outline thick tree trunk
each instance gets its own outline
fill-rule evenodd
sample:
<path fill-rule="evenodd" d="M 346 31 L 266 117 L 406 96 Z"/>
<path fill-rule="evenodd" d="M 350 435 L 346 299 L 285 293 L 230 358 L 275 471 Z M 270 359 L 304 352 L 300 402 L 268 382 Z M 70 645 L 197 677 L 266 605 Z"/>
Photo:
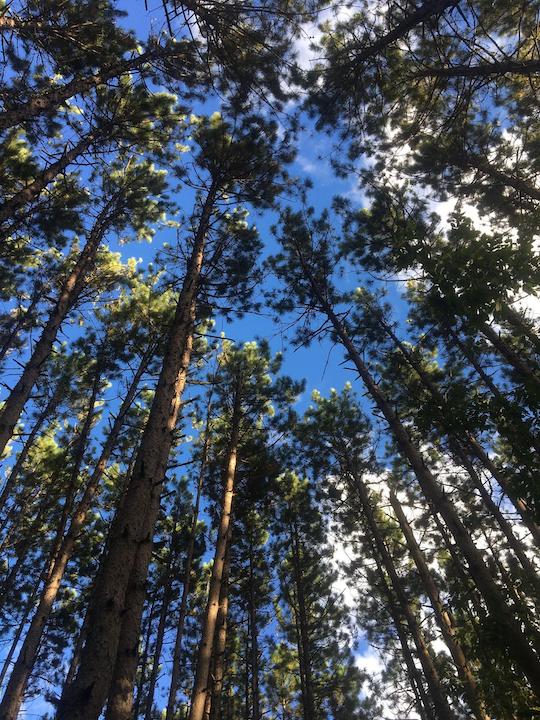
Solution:
<path fill-rule="evenodd" d="M 494 620 L 499 624 L 501 640 L 505 643 L 511 657 L 527 678 L 536 696 L 540 699 L 540 662 L 536 651 L 532 648 L 521 626 L 486 566 L 481 553 L 476 547 L 466 528 L 461 521 L 451 500 L 444 492 L 424 461 L 423 455 L 414 444 L 396 412 L 375 381 L 340 320 L 317 285 L 301 255 L 299 259 L 311 284 L 315 296 L 320 304 L 320 308 L 326 315 L 356 368 L 368 392 L 385 419 L 395 439 L 401 454 L 408 462 L 415 475 L 426 498 L 438 511 L 450 530 L 468 563 L 470 574 L 484 599 Z"/>
<path fill-rule="evenodd" d="M 488 715 L 475 678 L 459 641 L 449 614 L 441 599 L 439 591 L 429 569 L 428 565 L 400 504 L 393 491 L 390 495 L 390 500 L 412 558 L 416 566 L 424 587 L 426 594 L 429 598 L 438 624 L 462 682 L 470 706 L 477 720 L 490 720 Z"/>
<path fill-rule="evenodd" d="M 202 453 L 199 469 L 195 502 L 193 508 L 192 519 L 186 557 L 181 600 L 173 653 L 173 661 L 165 720 L 173 720 L 180 677 L 180 666 L 182 642 L 191 586 L 191 575 L 194 555 L 195 543 L 205 473 L 206 469 L 210 439 L 211 398 L 207 407 L 207 412 Z"/>
<path fill-rule="evenodd" d="M 58 720 L 97 720 L 108 695 L 116 662 L 123 619 L 127 614 L 125 609 L 131 602 L 128 591 L 131 573 L 142 544 L 151 550 L 153 530 L 159 509 L 161 487 L 166 471 L 192 351 L 197 296 L 204 255 L 205 240 L 218 189 L 217 184 L 213 182 L 203 206 L 188 268 L 169 333 L 161 372 L 149 416 L 123 503 L 111 527 L 109 548 L 103 563 L 91 609 L 91 627 L 82 655 L 79 670 L 69 692 L 60 704 L 57 716 Z M 138 636 L 144 597 L 138 613 L 130 613 L 132 622 L 136 623 Z"/>
<path fill-rule="evenodd" d="M 32 619 L 9 680 L 0 707 L 0 720 L 17 720 L 24 697 L 27 684 L 35 663 L 43 633 L 58 591 L 65 563 L 60 577 L 56 577 L 55 569 L 59 560 L 66 528 L 76 496 L 78 481 L 92 425 L 94 420 L 97 400 L 100 391 L 102 372 L 102 357 L 98 355 L 89 405 L 79 436 L 67 487 L 68 488 L 59 522 L 57 526 L 55 538 L 44 575 L 44 584 L 38 607 Z"/>
<path fill-rule="evenodd" d="M 190 711 L 188 720 L 203 720 L 204 715 L 206 696 L 209 682 L 209 674 L 219 609 L 220 594 L 227 549 L 232 529 L 232 508 L 237 461 L 238 446 L 241 420 L 241 391 L 240 380 L 235 390 L 234 406 L 231 421 L 231 433 L 225 465 L 221 513 L 207 604 L 203 621 L 202 636 L 200 641 Z"/>
<path fill-rule="evenodd" d="M 84 286 L 87 275 L 94 263 L 98 249 L 112 219 L 118 202 L 117 194 L 109 200 L 101 211 L 90 233 L 86 244 L 79 256 L 75 265 L 64 281 L 57 300 L 19 380 L 7 398 L 0 414 L 0 456 L 12 436 L 16 425 L 35 385 L 45 362 L 49 357 L 60 327 L 77 300 Z"/>

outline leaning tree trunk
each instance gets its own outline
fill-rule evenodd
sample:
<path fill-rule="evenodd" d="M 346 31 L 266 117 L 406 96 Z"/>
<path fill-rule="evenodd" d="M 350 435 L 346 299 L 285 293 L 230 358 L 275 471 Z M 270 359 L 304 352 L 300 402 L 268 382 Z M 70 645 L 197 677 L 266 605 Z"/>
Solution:
<path fill-rule="evenodd" d="M 438 720 L 456 720 L 456 716 L 449 704 L 440 681 L 440 677 L 417 619 L 403 588 L 403 584 L 398 574 L 393 560 L 388 550 L 380 529 L 374 515 L 367 488 L 361 478 L 354 474 L 351 478 L 355 492 L 360 501 L 366 525 L 374 544 L 383 567 L 388 576 L 398 602 L 400 610 L 408 625 L 427 684 L 431 700 Z"/>
<path fill-rule="evenodd" d="M 481 554 L 462 522 L 450 498 L 446 495 L 429 469 L 420 450 L 414 444 L 396 412 L 374 379 L 351 339 L 343 323 L 337 315 L 318 285 L 300 253 L 299 260 L 322 312 L 327 316 L 337 335 L 355 366 L 368 392 L 385 419 L 395 439 L 400 452 L 410 465 L 426 498 L 438 511 L 454 537 L 469 566 L 470 574 L 484 599 L 493 618 L 499 625 L 501 639 L 505 644 L 511 657 L 528 680 L 536 696 L 540 699 L 540 661 L 536 651 L 531 646 L 528 639 L 514 613 L 514 609 L 508 606 L 505 598 L 486 565 Z"/>
<path fill-rule="evenodd" d="M 397 633 L 411 689 L 415 699 L 415 706 L 421 720 L 439 720 L 435 717 L 433 708 L 425 689 L 421 674 L 414 660 L 411 648 L 402 621 L 402 616 L 398 608 L 398 604 L 392 589 L 389 585 L 387 577 L 384 572 L 378 552 L 372 537 L 368 537 L 375 563 L 377 572 L 386 601 L 385 608 L 391 617 Z"/>
<path fill-rule="evenodd" d="M 400 504 L 395 494 L 391 491 L 390 500 L 408 548 L 420 576 L 426 593 L 429 598 L 438 624 L 462 682 L 468 702 L 477 720 L 490 720 L 488 715 L 475 678 L 458 638 L 456 631 L 449 614 L 441 599 L 439 591 L 429 569 L 428 565 Z"/>
<path fill-rule="evenodd" d="M 60 520 L 57 526 L 56 535 L 44 575 L 44 583 L 38 607 L 33 617 L 20 650 L 0 705 L 0 720 L 17 720 L 24 697 L 25 690 L 36 660 L 42 636 L 61 582 L 56 579 L 55 570 L 62 550 L 64 534 L 75 499 L 77 491 L 77 484 L 95 415 L 96 405 L 101 383 L 103 358 L 100 352 L 98 356 L 90 400 L 88 410 L 78 440 L 68 484 L 68 491 L 65 498 Z"/>
<path fill-rule="evenodd" d="M 207 604 L 203 621 L 202 635 L 200 641 L 190 711 L 188 720 L 203 720 L 209 678 L 209 674 L 219 609 L 220 594 L 227 549 L 232 529 L 232 510 L 241 419 L 241 388 L 237 386 L 235 392 L 234 406 L 231 422 L 231 432 L 225 465 L 221 513 Z"/>
<path fill-rule="evenodd" d="M 153 530 L 158 514 L 161 489 L 174 439 L 174 433 L 191 356 L 197 299 L 203 262 L 206 236 L 218 190 L 217 182 L 213 182 L 203 206 L 188 268 L 169 333 L 161 372 L 148 419 L 122 506 L 119 510 L 111 528 L 109 549 L 103 563 L 90 610 L 91 618 L 90 628 L 77 675 L 71 687 L 60 704 L 57 716 L 58 720 L 97 720 L 109 693 L 117 657 L 121 631 L 127 605 L 134 606 L 128 594 L 131 573 L 139 552 L 143 551 L 150 561 Z M 144 601 L 144 596 L 137 611 L 131 610 L 129 614 L 138 634 Z"/>
<path fill-rule="evenodd" d="M 59 382 L 56 389 L 43 410 L 38 416 L 32 428 L 22 449 L 21 450 L 4 486 L 0 495 L 0 511 L 2 511 L 7 501 L 15 488 L 18 478 L 23 468 L 29 453 L 43 425 L 54 413 L 61 400 L 66 389 L 63 383 Z"/>
<path fill-rule="evenodd" d="M 60 293 L 29 359 L 19 380 L 7 398 L 0 414 L 0 457 L 11 438 L 15 427 L 37 381 L 43 366 L 49 357 L 60 327 L 77 300 L 85 284 L 87 275 L 94 263 L 98 249 L 111 221 L 115 214 L 119 198 L 118 193 L 109 199 L 99 214 L 89 235 L 88 240 L 72 269 L 63 283 Z"/>

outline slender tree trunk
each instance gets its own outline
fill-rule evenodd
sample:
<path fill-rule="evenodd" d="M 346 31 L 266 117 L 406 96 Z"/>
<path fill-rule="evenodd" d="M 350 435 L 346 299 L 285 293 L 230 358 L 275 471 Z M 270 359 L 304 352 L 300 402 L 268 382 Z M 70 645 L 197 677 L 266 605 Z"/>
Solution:
<path fill-rule="evenodd" d="M 390 501 L 399 524 L 406 541 L 407 546 L 420 576 L 426 593 L 429 598 L 438 624 L 456 667 L 461 680 L 470 706 L 477 720 L 490 720 L 488 715 L 475 678 L 459 641 L 449 614 L 441 599 L 439 591 L 429 569 L 428 565 L 400 504 L 393 491 L 390 495 Z"/>
<path fill-rule="evenodd" d="M 156 685 L 158 677 L 159 665 L 162 652 L 167 621 L 172 595 L 172 565 L 173 559 L 171 554 L 165 582 L 156 638 L 156 642 L 154 652 L 148 690 L 144 720 L 151 720 L 152 716 L 152 711 Z"/>
<path fill-rule="evenodd" d="M 429 77 L 440 78 L 486 78 L 492 76 L 499 76 L 507 74 L 531 76 L 540 72 L 540 60 L 515 60 L 507 58 L 501 61 L 495 61 L 491 62 L 467 65 L 463 64 L 453 64 L 446 67 L 427 67 L 419 71 L 414 73 L 413 78 L 419 78 Z"/>
<path fill-rule="evenodd" d="M 19 623 L 8 652 L 5 657 L 1 672 L 0 673 L 0 686 L 2 686 L 11 664 L 16 650 L 31 612 L 33 605 L 38 593 L 40 583 L 37 582 L 32 593 L 25 603 L 23 615 Z"/>
<path fill-rule="evenodd" d="M 536 696 L 540 699 L 540 662 L 536 651 L 531 648 L 528 640 L 514 614 L 513 608 L 509 607 L 499 587 L 492 577 L 480 551 L 476 547 L 466 528 L 461 521 L 451 500 L 443 491 L 426 464 L 422 454 L 414 444 L 396 412 L 375 381 L 339 318 L 318 286 L 300 253 L 299 259 L 322 310 L 326 315 L 356 368 L 367 390 L 385 419 L 395 439 L 400 452 L 410 465 L 426 498 L 438 511 L 450 530 L 468 563 L 470 573 L 485 601 L 493 618 L 499 625 L 501 637 L 513 659 L 527 678 Z"/>
<path fill-rule="evenodd" d="M 411 689 L 415 698 L 415 706 L 421 720 L 439 720 L 435 717 L 431 702 L 427 695 L 421 675 L 415 663 L 405 629 L 402 623 L 402 615 L 399 610 L 397 602 L 383 569 L 377 548 L 372 537 L 368 533 L 368 540 L 371 547 L 382 589 L 387 601 L 386 609 L 391 617 L 397 633 Z"/>
<path fill-rule="evenodd" d="M 362 508 L 366 524 L 370 535 L 377 550 L 378 555 L 393 588 L 400 607 L 401 613 L 406 620 L 425 676 L 429 692 L 438 720 L 456 720 L 456 716 L 449 704 L 440 681 L 439 675 L 434 663 L 428 646 L 409 601 L 404 590 L 403 585 L 375 518 L 367 489 L 362 479 L 355 474 L 351 478 Z"/>
<path fill-rule="evenodd" d="M 59 588 L 61 576 L 53 582 L 54 572 L 62 548 L 65 529 L 72 511 L 77 491 L 77 485 L 92 425 L 94 420 L 97 400 L 101 383 L 103 358 L 98 355 L 89 405 L 84 422 L 81 429 L 73 460 L 73 465 L 67 487 L 68 489 L 44 577 L 44 583 L 38 607 L 32 619 L 6 688 L 0 707 L 0 720 L 17 720 L 24 697 L 25 690 L 36 660 L 43 633 Z"/>
<path fill-rule="evenodd" d="M 133 720 L 137 720 L 139 718 L 142 700 L 142 696 L 144 685 L 146 681 L 146 673 L 149 655 L 150 655 L 150 644 L 153 628 L 154 611 L 156 600 L 156 595 L 154 594 L 149 608 L 146 629 L 143 633 L 145 639 L 143 651 L 139 665 L 140 669 L 139 679 L 136 688 L 136 694 L 133 709 Z"/>
<path fill-rule="evenodd" d="M 217 183 L 213 182 L 203 206 L 187 272 L 170 329 L 161 372 L 148 419 L 123 504 L 111 528 L 109 549 L 105 558 L 90 611 L 92 616 L 91 627 L 82 655 L 79 670 L 69 692 L 60 704 L 57 715 L 58 720 L 97 720 L 108 695 L 116 662 L 123 618 L 129 614 L 124 609 L 131 601 L 128 595 L 130 576 L 141 547 L 147 547 L 146 558 L 150 558 L 153 530 L 159 509 L 161 487 L 166 471 L 192 351 L 197 296 L 204 255 L 205 240 L 218 190 Z M 137 613 L 130 613 L 132 621 L 137 624 L 138 635 L 144 597 Z"/>
<path fill-rule="evenodd" d="M 510 325 L 519 333 L 526 336 L 536 351 L 540 351 L 540 338 L 536 332 L 532 324 L 526 320 L 524 316 L 508 304 L 507 303 L 502 306 L 501 314 Z"/>
<path fill-rule="evenodd" d="M 311 663 L 311 653 L 309 633 L 309 624 L 302 569 L 301 545 L 296 524 L 291 524 L 290 533 L 292 557 L 293 563 L 298 609 L 298 625 L 302 654 L 304 681 L 304 685 L 302 699 L 304 720 L 316 720 Z"/>
<path fill-rule="evenodd" d="M 99 133 L 95 131 L 89 133 L 70 148 L 66 146 L 61 156 L 47 167 L 30 183 L 0 204 L 0 225 L 13 218 L 26 205 L 36 200 L 44 189 L 76 159 L 92 146 L 96 142 L 106 137 L 107 132 L 103 128 Z"/>
<path fill-rule="evenodd" d="M 463 451 L 459 444 L 455 443 L 451 447 L 455 453 L 459 461 L 467 471 L 472 481 L 473 485 L 478 491 L 486 508 L 495 520 L 506 539 L 509 547 L 511 548 L 522 567 L 528 584 L 535 594 L 540 598 L 540 579 L 535 567 L 529 558 L 521 542 L 515 535 L 510 524 L 492 498 L 481 479 L 476 472 L 474 467 Z"/>
<path fill-rule="evenodd" d="M 239 380 L 235 393 L 234 406 L 231 421 L 231 433 L 225 467 L 220 521 L 215 551 L 207 604 L 203 622 L 202 635 L 199 646 L 189 720 L 203 720 L 211 660 L 219 608 L 220 594 L 227 548 L 232 530 L 232 508 L 241 418 L 241 389 Z"/>
<path fill-rule="evenodd" d="M 494 383 L 492 379 L 482 366 L 475 350 L 466 343 L 452 327 L 449 323 L 445 323 L 444 328 L 464 357 L 468 361 L 498 404 L 502 408 L 508 413 L 511 419 L 510 424 L 519 426 L 519 432 L 526 434 L 535 450 L 540 454 L 540 440 L 531 432 L 529 427 L 523 422 L 520 409 L 513 405 Z M 512 440 L 512 436 L 508 439 Z"/>
<path fill-rule="evenodd" d="M 115 214 L 119 197 L 113 196 L 102 209 L 90 233 L 86 244 L 64 282 L 57 300 L 19 380 L 7 398 L 0 414 L 0 456 L 13 435 L 14 429 L 37 381 L 43 366 L 49 357 L 60 327 L 77 300 L 85 284 L 87 275 L 94 263 L 98 249 L 111 221 Z"/>
<path fill-rule="evenodd" d="M 227 546 L 223 569 L 222 581 L 220 592 L 219 607 L 216 628 L 213 658 L 213 677 L 209 718 L 211 720 L 221 720 L 221 701 L 225 671 L 225 657 L 227 634 L 227 625 L 229 594 L 230 560 L 231 546 L 231 537 L 229 534 L 229 541 Z"/>
<path fill-rule="evenodd" d="M 196 496 L 192 514 L 192 519 L 186 556 L 183 584 L 173 655 L 173 661 L 165 720 L 173 720 L 180 677 L 180 666 L 182 642 L 191 586 L 191 575 L 194 555 L 195 543 L 205 473 L 206 469 L 210 439 L 211 397 L 208 402 L 203 445 L 198 478 Z"/>
<path fill-rule="evenodd" d="M 254 551 L 252 533 L 250 533 L 249 546 L 249 606 L 251 637 L 251 683 L 252 705 L 252 720 L 260 720 L 261 715 L 260 710 L 259 676 L 259 661 L 258 632 L 257 611 L 255 593 L 254 558 Z"/>
<path fill-rule="evenodd" d="M 530 383 L 531 387 L 534 387 L 536 392 L 540 391 L 540 378 L 537 374 L 537 369 L 533 367 L 513 350 L 508 344 L 502 336 L 487 323 L 483 323 L 480 327 L 480 331 L 499 353 L 514 369 L 522 378 L 526 384 Z"/>
<path fill-rule="evenodd" d="M 7 501 L 12 493 L 31 449 L 46 420 L 50 419 L 53 415 L 62 398 L 63 393 L 67 390 L 61 381 L 57 387 L 53 395 L 49 400 L 43 410 L 38 416 L 31 430 L 23 447 L 20 452 L 4 486 L 0 495 L 0 511 L 2 511 Z"/>
<path fill-rule="evenodd" d="M 38 117 L 50 115 L 69 99 L 76 95 L 83 95 L 113 79 L 142 68 L 149 63 L 164 59 L 176 59 L 181 60 L 186 58 L 186 52 L 180 46 L 170 48 L 157 48 L 131 58 L 113 64 L 92 75 L 74 78 L 70 81 L 60 86 L 54 86 L 47 90 L 34 93 L 29 99 L 22 103 L 13 103 L 0 113 L 0 130 L 4 130 L 14 126 L 34 120 Z"/>
<path fill-rule="evenodd" d="M 478 489 L 486 507 L 499 524 L 509 543 L 526 572 L 530 584 L 540 590 L 539 578 L 522 545 L 498 508 L 492 500 L 468 459 L 461 449 L 459 440 L 452 426 L 448 424 L 448 419 L 451 415 L 451 409 L 436 385 L 413 355 L 399 339 L 384 319 L 379 309 L 375 307 L 374 311 L 379 317 L 380 325 L 403 355 L 409 365 L 413 369 L 440 409 L 438 422 L 447 434 L 460 462 L 464 465 L 473 481 L 474 486 Z M 503 473 L 490 458 L 474 435 L 465 428 L 461 434 L 470 451 L 484 466 L 503 489 L 508 487 L 508 482 Z M 523 520 L 536 543 L 540 548 L 540 529 L 526 512 Z"/>
<path fill-rule="evenodd" d="M 0 366 L 1 366 L 7 354 L 12 347 L 19 333 L 27 324 L 28 320 L 32 315 L 43 295 L 45 291 L 44 287 L 40 284 L 39 289 L 34 289 L 31 301 L 26 311 L 19 316 L 10 330 L 6 329 L 0 336 Z"/>
<path fill-rule="evenodd" d="M 355 70 L 359 70 L 358 65 L 386 50 L 391 44 L 404 37 L 412 30 L 428 20 L 432 20 L 436 16 L 441 15 L 446 10 L 458 4 L 457 0 L 436 0 L 429 2 L 425 2 L 416 9 L 410 12 L 390 31 L 382 36 L 370 45 L 363 47 L 348 49 L 347 55 L 352 57 L 348 64 Z"/>

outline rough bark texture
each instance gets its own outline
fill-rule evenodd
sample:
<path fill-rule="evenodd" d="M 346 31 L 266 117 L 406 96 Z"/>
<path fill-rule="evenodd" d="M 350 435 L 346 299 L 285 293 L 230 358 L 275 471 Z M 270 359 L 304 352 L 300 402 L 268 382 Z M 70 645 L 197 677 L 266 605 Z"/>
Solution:
<path fill-rule="evenodd" d="M 148 418 L 124 500 L 111 528 L 109 549 L 102 566 L 91 608 L 91 627 L 82 655 L 78 674 L 57 713 L 58 720 L 97 720 L 108 695 L 116 662 L 122 624 L 127 614 L 126 607 L 131 602 L 128 592 L 131 574 L 140 546 L 146 546 L 150 557 L 153 530 L 159 509 L 159 499 L 174 435 L 191 356 L 197 297 L 204 254 L 205 240 L 218 188 L 212 184 L 203 207 L 194 241 L 192 254 L 169 333 L 162 368 Z M 141 604 L 140 611 L 129 613 L 139 635 Z"/>
<path fill-rule="evenodd" d="M 208 696 L 210 700 L 209 707 L 206 708 L 205 713 L 211 720 L 221 720 L 222 714 L 221 709 L 221 701 L 225 671 L 225 655 L 227 635 L 227 625 L 229 594 L 230 559 L 231 549 L 231 538 L 229 535 L 229 541 L 227 547 L 223 570 L 216 630 L 213 655 L 213 670 L 212 689 Z"/>

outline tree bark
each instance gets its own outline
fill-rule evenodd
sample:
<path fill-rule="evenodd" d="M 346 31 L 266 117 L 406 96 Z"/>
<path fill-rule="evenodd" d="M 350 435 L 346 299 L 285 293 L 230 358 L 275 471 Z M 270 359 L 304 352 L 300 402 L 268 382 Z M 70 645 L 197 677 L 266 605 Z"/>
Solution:
<path fill-rule="evenodd" d="M 106 136 L 110 129 L 91 132 L 68 149 L 67 145 L 61 156 L 54 162 L 49 165 L 30 183 L 0 204 L 0 225 L 11 219 L 26 205 L 36 200 L 44 189 L 77 158 L 87 150 L 96 142 Z"/>
<path fill-rule="evenodd" d="M 196 305 L 204 256 L 205 240 L 218 190 L 217 182 L 213 181 L 203 206 L 188 268 L 169 333 L 161 372 L 148 419 L 123 504 L 114 521 L 110 532 L 111 542 L 102 567 L 91 609 L 91 627 L 82 655 L 78 674 L 57 713 L 57 720 L 97 720 L 109 693 L 117 655 L 123 618 L 127 615 L 125 609 L 130 601 L 128 590 L 131 573 L 141 546 L 147 546 L 146 558 L 150 558 L 152 535 L 159 508 L 161 486 L 165 475 L 193 346 L 193 330 L 196 317 Z M 144 600 L 144 596 L 137 613 L 130 613 L 132 622 L 139 626 Z"/>
<path fill-rule="evenodd" d="M 412 558 L 415 564 L 423 584 L 426 593 L 429 598 L 438 624 L 462 682 L 470 706 L 477 720 L 490 720 L 488 715 L 475 678 L 459 641 L 449 614 L 441 599 L 438 588 L 432 576 L 427 563 L 395 493 L 391 492 L 390 501 Z"/>
<path fill-rule="evenodd" d="M 480 327 L 480 331 L 496 349 L 523 379 L 526 383 L 530 383 L 535 386 L 536 391 L 540 391 L 540 379 L 533 368 L 519 356 L 493 328 L 488 323 L 483 323 Z"/>
<path fill-rule="evenodd" d="M 252 704 L 252 720 L 260 720 L 261 715 L 260 710 L 259 671 L 258 627 L 257 618 L 257 611 L 255 593 L 254 558 L 254 551 L 252 534 L 250 534 L 249 547 L 250 552 L 249 559 L 249 607 L 251 638 L 251 682 Z"/>
<path fill-rule="evenodd" d="M 60 293 L 29 359 L 19 380 L 7 398 L 0 414 L 0 456 L 13 435 L 14 429 L 43 367 L 49 356 L 61 325 L 77 300 L 84 286 L 87 274 L 94 264 L 97 252 L 110 223 L 117 209 L 118 195 L 114 195 L 107 202 L 99 214 L 89 235 L 88 240 L 72 269 L 63 283 Z"/>
<path fill-rule="evenodd" d="M 241 419 L 241 389 L 239 380 L 235 393 L 234 404 L 231 422 L 231 432 L 225 465 L 221 513 L 207 604 L 203 622 L 202 636 L 200 641 L 190 711 L 188 720 L 203 720 L 205 707 L 206 696 L 209 680 L 209 672 L 219 610 L 220 594 L 227 548 L 230 541 L 230 534 L 232 530 L 232 510 Z"/>

